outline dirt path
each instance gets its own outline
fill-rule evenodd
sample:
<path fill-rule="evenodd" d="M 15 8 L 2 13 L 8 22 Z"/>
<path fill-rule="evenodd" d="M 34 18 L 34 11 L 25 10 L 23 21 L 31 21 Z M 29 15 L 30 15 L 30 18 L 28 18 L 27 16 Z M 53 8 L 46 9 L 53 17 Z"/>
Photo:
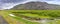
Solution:
<path fill-rule="evenodd" d="M 8 24 L 8 22 L 6 22 L 6 21 L 1 15 L 0 18 L 0 24 Z"/>

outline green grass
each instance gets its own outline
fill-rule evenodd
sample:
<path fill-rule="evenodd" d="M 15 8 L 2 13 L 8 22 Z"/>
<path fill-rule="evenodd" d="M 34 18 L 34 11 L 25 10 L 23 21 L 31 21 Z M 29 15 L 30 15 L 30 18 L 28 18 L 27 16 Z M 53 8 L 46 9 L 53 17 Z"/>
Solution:
<path fill-rule="evenodd" d="M 11 17 L 17 20 L 26 24 L 41 24 L 36 22 L 31 22 L 23 19 L 20 17 L 16 17 L 18 16 L 14 17 Z"/>
<path fill-rule="evenodd" d="M 35 16 L 38 16 L 36 17 L 41 16 L 47 16 L 54 17 L 55 18 L 60 17 L 60 10 L 19 10 L 21 11 L 17 10 L 16 10 L 15 14 L 19 14 L 30 15 L 28 16 L 32 15 L 32 17 L 35 13 Z M 12 12 L 14 13 L 13 9 Z"/>
<path fill-rule="evenodd" d="M 22 15 L 29 17 L 33 17 L 42 18 L 51 18 L 48 16 L 41 16 L 37 14 L 33 14 L 28 13 L 24 14 L 19 14 Z"/>
<path fill-rule="evenodd" d="M 23 20 L 21 17 L 17 17 L 21 15 L 24 15 L 24 16 L 29 16 L 29 17 L 39 17 L 39 18 L 57 18 L 60 17 L 60 10 L 4 10 L 4 11 L 0 11 L 0 15 L 3 15 L 4 17 L 8 17 L 10 13 L 11 14 L 11 13 L 16 15 L 16 17 L 11 17 L 17 20 L 18 21 L 25 23 L 25 24 L 40 24 L 36 22 L 31 22 L 26 20 Z M 52 24 L 55 23 L 54 21 L 48 22 L 48 24 Z M 60 20 L 56 20 L 57 22 L 56 22 L 57 24 L 60 24 Z M 16 12 L 16 13 L 13 13 L 13 12 Z M 18 14 L 17 16 L 16 14 Z M 18 12 L 18 13 L 17 12 Z"/>
<path fill-rule="evenodd" d="M 56 20 L 56 23 L 59 24 L 60 24 L 60 20 Z"/>
<path fill-rule="evenodd" d="M 20 14 L 20 15 L 29 16 L 29 17 L 40 17 L 40 18 L 57 18 L 57 17 L 60 17 L 60 10 L 11 10 L 11 12 L 16 12 L 16 13 L 13 14 Z M 59 22 L 60 20 L 57 20 L 58 22 L 55 21 L 52 21 L 52 22 L 48 22 L 48 24 L 54 24 L 54 23 L 60 24 Z M 16 15 L 16 16 L 19 16 L 19 15 Z M 27 23 L 28 24 L 31 22 Z M 19 19 L 17 19 L 18 21 Z M 22 20 L 20 19 L 20 21 Z M 17 12 L 19 12 L 17 13 Z M 18 17 L 17 17 L 18 18 Z M 24 22 L 24 21 L 23 22 Z M 26 23 L 26 22 L 25 22 Z"/>

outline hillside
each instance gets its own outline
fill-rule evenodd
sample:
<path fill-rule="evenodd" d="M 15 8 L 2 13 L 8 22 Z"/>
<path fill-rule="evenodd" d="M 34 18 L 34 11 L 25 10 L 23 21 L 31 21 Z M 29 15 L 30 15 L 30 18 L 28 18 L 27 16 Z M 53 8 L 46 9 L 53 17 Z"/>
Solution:
<path fill-rule="evenodd" d="M 45 2 L 29 2 L 27 3 L 18 5 L 10 9 L 17 10 L 49 10 L 60 9 L 60 6 L 59 5 L 49 4 Z"/>

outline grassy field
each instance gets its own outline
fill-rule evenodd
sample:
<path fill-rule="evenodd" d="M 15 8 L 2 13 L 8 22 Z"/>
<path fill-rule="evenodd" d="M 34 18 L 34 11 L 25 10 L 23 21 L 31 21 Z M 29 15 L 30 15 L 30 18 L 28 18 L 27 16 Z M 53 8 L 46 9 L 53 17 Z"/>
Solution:
<path fill-rule="evenodd" d="M 0 11 L 0 15 L 4 15 L 3 16 L 9 23 L 14 24 L 16 23 L 16 21 L 23 22 L 20 24 L 42 24 L 38 22 L 33 22 L 26 20 L 22 19 L 22 17 L 29 17 L 32 18 L 31 20 L 35 18 L 47 19 L 51 21 L 47 22 L 46 20 L 47 23 L 45 24 L 60 24 L 60 18 L 59 20 L 60 14 L 60 10 L 3 10 L 5 11 Z M 9 16 L 9 14 L 14 14 L 16 17 Z M 10 19 L 14 19 L 15 21 L 11 22 L 13 21 L 9 21 Z M 52 20 L 52 19 L 56 19 L 57 20 Z M 27 19 L 28 19 L 29 18 L 27 18 Z"/>
<path fill-rule="evenodd" d="M 3 16 L 6 21 L 10 24 L 17 24 L 18 21 L 15 19 L 9 16 L 10 13 L 12 13 L 6 10 L 2 10 L 1 12 L 0 10 L 0 15 Z M 22 24 L 22 22 L 19 23 Z"/>

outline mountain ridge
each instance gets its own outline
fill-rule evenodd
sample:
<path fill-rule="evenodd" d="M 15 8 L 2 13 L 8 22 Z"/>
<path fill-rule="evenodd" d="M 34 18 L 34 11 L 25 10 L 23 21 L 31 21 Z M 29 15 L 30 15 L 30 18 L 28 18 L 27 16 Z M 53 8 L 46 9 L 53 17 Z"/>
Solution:
<path fill-rule="evenodd" d="M 58 9 L 56 10 L 60 9 L 60 5 L 50 4 L 49 4 L 45 2 L 28 2 L 28 3 L 17 5 L 14 7 L 10 9 L 13 10 L 55 10 Z"/>

